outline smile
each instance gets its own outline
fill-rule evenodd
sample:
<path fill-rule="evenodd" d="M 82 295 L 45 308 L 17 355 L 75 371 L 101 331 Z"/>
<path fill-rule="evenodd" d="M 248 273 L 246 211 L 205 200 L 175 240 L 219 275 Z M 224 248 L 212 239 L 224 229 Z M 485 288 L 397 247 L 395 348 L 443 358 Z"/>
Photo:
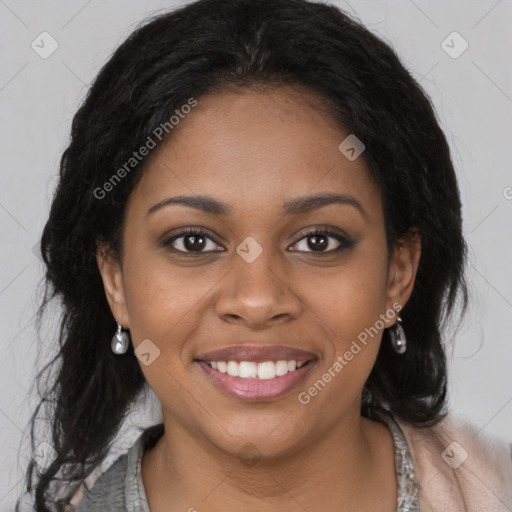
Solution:
<path fill-rule="evenodd" d="M 232 397 L 243 400 L 252 401 L 262 401 L 276 399 L 288 394 L 295 388 L 299 386 L 316 363 L 318 358 L 316 354 L 298 348 L 275 344 L 256 345 L 246 344 L 229 346 L 211 351 L 197 354 L 194 359 L 201 369 L 215 388 Z"/>
<path fill-rule="evenodd" d="M 195 361 L 213 384 L 220 390 L 231 397 L 246 401 L 265 401 L 278 399 L 288 394 L 302 383 L 317 361 L 312 359 L 306 362 L 297 362 L 293 360 L 266 361 L 257 363 L 252 361 Z"/>
<path fill-rule="evenodd" d="M 282 360 L 278 361 L 267 361 L 263 362 L 243 361 L 239 362 L 235 361 L 206 361 L 210 366 L 221 373 L 226 373 L 231 376 L 238 377 L 246 379 L 250 378 L 262 380 L 271 379 L 285 375 L 300 368 L 306 364 L 306 362 L 298 362 L 294 360 Z"/>

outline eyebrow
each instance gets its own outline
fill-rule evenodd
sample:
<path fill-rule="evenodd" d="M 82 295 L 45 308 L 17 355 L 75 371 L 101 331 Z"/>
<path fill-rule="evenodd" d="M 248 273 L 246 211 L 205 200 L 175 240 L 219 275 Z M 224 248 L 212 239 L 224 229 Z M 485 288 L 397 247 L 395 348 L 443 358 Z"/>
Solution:
<path fill-rule="evenodd" d="M 332 204 L 348 205 L 356 208 L 365 218 L 369 217 L 360 202 L 350 195 L 342 194 L 326 193 L 300 197 L 289 200 L 284 203 L 283 208 L 284 214 L 289 215 L 296 215 L 309 212 Z M 233 209 L 232 205 L 221 202 L 211 197 L 202 195 L 195 196 L 179 196 L 167 198 L 154 205 L 148 210 L 147 215 L 151 214 L 159 210 L 164 207 L 175 204 L 182 205 L 210 214 L 221 216 L 231 215 Z"/>

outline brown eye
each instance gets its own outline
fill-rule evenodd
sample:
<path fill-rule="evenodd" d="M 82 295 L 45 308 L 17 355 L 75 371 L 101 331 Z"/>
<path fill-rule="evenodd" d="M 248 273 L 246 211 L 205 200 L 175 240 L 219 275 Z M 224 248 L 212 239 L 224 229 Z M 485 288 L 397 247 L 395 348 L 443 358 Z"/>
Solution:
<path fill-rule="evenodd" d="M 298 241 L 294 245 L 302 244 L 302 248 L 294 249 L 292 251 L 306 252 L 329 253 L 337 252 L 353 246 L 353 242 L 339 233 L 323 229 L 325 230 L 316 230 L 307 234 Z"/>
<path fill-rule="evenodd" d="M 161 245 L 170 246 L 173 251 L 180 253 L 204 253 L 219 250 L 214 248 L 217 245 L 215 241 L 205 233 L 199 230 L 190 229 L 188 230 L 165 240 Z"/>

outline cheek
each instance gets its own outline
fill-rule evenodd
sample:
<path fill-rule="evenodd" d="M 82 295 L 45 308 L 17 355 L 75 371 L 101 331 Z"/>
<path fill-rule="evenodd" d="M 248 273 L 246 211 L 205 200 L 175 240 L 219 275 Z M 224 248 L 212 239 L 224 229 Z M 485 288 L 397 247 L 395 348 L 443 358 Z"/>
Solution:
<path fill-rule="evenodd" d="M 151 356 L 150 364 L 146 365 L 140 357 L 141 369 L 149 385 L 168 410 L 179 411 L 191 410 L 191 405 L 187 399 L 188 393 L 183 392 L 190 378 L 189 372 L 192 362 L 186 358 L 189 340 L 195 338 L 206 303 L 208 293 L 216 281 L 210 282 L 200 270 L 195 271 L 190 268 L 180 268 L 172 265 L 161 258 L 146 258 L 144 254 L 135 252 L 126 258 L 124 267 L 127 307 L 130 320 L 130 333 L 135 349 L 150 340 L 149 349 Z"/>
<path fill-rule="evenodd" d="M 317 298 L 317 313 L 322 316 L 322 322 L 328 326 L 332 342 L 326 353 L 326 359 L 323 363 L 321 379 L 330 390 L 317 400 L 317 404 L 328 402 L 339 407 L 344 400 L 351 401 L 362 388 L 376 360 L 384 327 L 382 316 L 386 313 L 387 291 L 387 268 L 388 264 L 387 253 L 382 250 L 383 244 L 377 239 L 364 239 L 346 265 L 338 268 L 335 275 L 324 285 L 321 294 L 329 299 L 322 302 Z"/>
<path fill-rule="evenodd" d="M 330 424 L 338 418 L 340 410 L 347 410 L 359 396 L 377 357 L 384 325 L 381 315 L 385 314 L 387 282 L 386 277 L 387 257 L 367 257 L 365 250 L 343 268 L 339 268 L 336 274 L 322 290 L 323 301 L 320 300 L 320 291 L 317 298 L 315 316 L 321 316 L 320 325 L 327 326 L 330 343 L 325 344 L 325 359 L 321 364 L 316 380 L 307 387 L 299 391 L 299 401 L 312 416 L 321 417 L 324 424 Z"/>
<path fill-rule="evenodd" d="M 221 277 L 215 272 L 205 272 L 199 267 L 176 266 L 160 255 L 134 247 L 131 253 L 126 252 L 127 256 L 124 263 L 124 275 L 127 309 L 130 320 L 130 330 L 133 343 L 136 348 L 142 340 L 149 339 L 158 347 L 163 360 L 177 372 L 191 361 L 180 358 L 189 353 L 185 350 L 189 339 L 193 339 L 208 305 L 208 297 Z"/>
<path fill-rule="evenodd" d="M 382 244 L 369 238 L 362 240 L 346 264 L 339 267 L 317 289 L 314 302 L 318 311 L 329 324 L 332 332 L 336 337 L 336 348 L 342 350 L 363 331 L 375 325 L 385 311 L 387 299 L 387 272 L 388 264 L 387 253 L 382 250 Z M 382 330 L 381 321 L 377 325 Z"/>

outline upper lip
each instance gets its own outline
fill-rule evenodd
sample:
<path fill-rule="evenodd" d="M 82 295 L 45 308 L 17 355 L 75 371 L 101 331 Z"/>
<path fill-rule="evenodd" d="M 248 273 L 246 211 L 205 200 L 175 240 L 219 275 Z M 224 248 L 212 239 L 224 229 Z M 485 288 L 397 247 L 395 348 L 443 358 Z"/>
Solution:
<path fill-rule="evenodd" d="M 294 348 L 281 345 L 267 345 L 263 346 L 253 345 L 240 345 L 223 348 L 200 354 L 195 357 L 196 360 L 213 361 L 234 361 L 239 362 L 243 361 L 266 362 L 264 361 L 294 360 L 298 362 L 304 362 L 317 358 L 313 353 Z"/>

